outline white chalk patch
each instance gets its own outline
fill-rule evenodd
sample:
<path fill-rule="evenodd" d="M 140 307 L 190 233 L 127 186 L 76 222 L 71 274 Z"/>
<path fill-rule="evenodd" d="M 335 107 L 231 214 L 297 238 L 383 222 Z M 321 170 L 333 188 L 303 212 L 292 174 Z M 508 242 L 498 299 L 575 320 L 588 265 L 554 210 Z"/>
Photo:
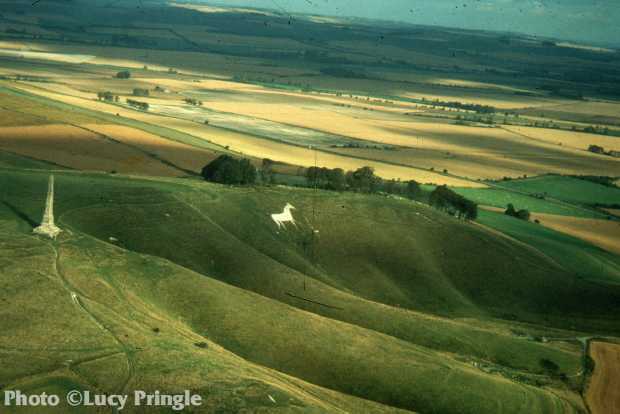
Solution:
<path fill-rule="evenodd" d="M 284 208 L 282 213 L 276 214 L 272 214 L 271 217 L 278 227 L 278 229 L 285 227 L 285 223 L 291 223 L 296 226 L 296 222 L 291 213 L 291 210 L 296 208 L 289 203 L 287 203 Z"/>

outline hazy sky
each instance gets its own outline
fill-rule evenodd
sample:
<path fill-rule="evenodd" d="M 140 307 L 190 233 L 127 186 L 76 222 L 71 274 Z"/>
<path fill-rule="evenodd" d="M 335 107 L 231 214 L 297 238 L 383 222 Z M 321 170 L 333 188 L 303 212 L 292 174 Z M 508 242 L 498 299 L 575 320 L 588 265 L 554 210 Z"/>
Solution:
<path fill-rule="evenodd" d="M 468 28 L 512 31 L 544 36 L 609 44 L 620 46 L 620 0 L 428 0 L 204 0 L 211 3 L 264 7 L 283 10 L 292 13 L 296 12 L 332 15 L 345 15 L 403 21 L 414 23 Z"/>

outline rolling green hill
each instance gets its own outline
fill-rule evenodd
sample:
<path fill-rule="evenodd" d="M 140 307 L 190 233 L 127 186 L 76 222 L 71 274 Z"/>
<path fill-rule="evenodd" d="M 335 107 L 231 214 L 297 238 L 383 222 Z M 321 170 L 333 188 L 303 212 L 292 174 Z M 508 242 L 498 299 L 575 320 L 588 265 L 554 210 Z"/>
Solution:
<path fill-rule="evenodd" d="M 536 248 L 570 270 L 580 278 L 601 282 L 620 284 L 620 257 L 572 236 L 564 234 L 534 223 L 521 220 L 499 213 L 482 210 L 479 214 L 478 222 L 500 231 L 516 239 Z"/>
<path fill-rule="evenodd" d="M 566 392 L 582 385 L 581 358 L 577 347 L 536 342 L 516 335 L 507 327 L 513 320 L 535 323 L 535 331 L 569 328 L 589 332 L 618 332 L 618 286 L 596 284 L 583 280 L 537 250 L 444 215 L 420 204 L 391 198 L 284 188 L 230 188 L 188 179 L 153 179 L 56 171 L 56 213 L 63 232 L 58 242 L 45 241 L 30 234 L 42 211 L 48 172 L 0 170 L 0 211 L 3 281 L 2 299 L 14 301 L 1 325 L 0 354 L 12 363 L 0 382 L 38 387 L 68 387 L 73 384 L 110 391 L 126 388 L 189 388 L 208 392 L 211 404 L 224 404 L 235 413 L 243 404 L 274 409 L 271 395 L 281 411 L 311 411 L 390 412 L 394 407 L 417 412 L 465 413 L 528 412 L 579 412 L 579 404 L 550 392 L 548 387 Z M 278 231 L 268 214 L 281 211 L 285 202 L 293 203 L 297 226 Z M 546 371 L 543 360 L 552 360 L 565 380 Z M 10 343 L 12 337 L 27 338 L 29 347 L 22 349 Z M 114 364 L 114 374 L 106 375 L 107 360 Z M 36 324 L 20 329 L 19 321 Z M 32 365 L 32 354 L 40 355 Z"/>
<path fill-rule="evenodd" d="M 580 324 L 581 329 L 588 329 L 594 324 L 608 325 L 611 330 L 618 328 L 614 318 L 616 287 L 593 285 L 535 251 L 523 248 L 505 239 L 466 223 L 459 222 L 426 206 L 405 201 L 351 194 L 318 193 L 303 189 L 230 189 L 201 183 L 191 191 L 174 191 L 156 186 L 133 188 L 129 197 L 106 199 L 105 185 L 115 185 L 114 180 L 105 184 L 83 184 L 98 186 L 101 199 L 96 205 L 62 214 L 60 220 L 105 241 L 114 236 L 124 248 L 165 258 L 197 272 L 210 275 L 231 284 L 298 306 L 301 302 L 289 295 L 308 297 L 303 292 L 304 277 L 311 277 L 310 299 L 335 307 L 341 307 L 340 299 L 327 296 L 327 286 L 373 301 L 444 316 L 479 317 L 483 315 L 570 327 L 574 325 L 573 316 L 593 320 Z M 268 214 L 279 211 L 287 201 L 297 207 L 298 227 L 278 233 Z M 317 239 L 313 246 L 310 222 L 313 208 L 316 216 Z M 590 304 L 587 310 L 575 304 L 585 301 Z M 135 181 L 130 185 L 136 187 L 141 182 Z"/>
<path fill-rule="evenodd" d="M 73 388 L 109 393 L 126 393 L 135 390 L 179 392 L 187 388 L 204 396 L 204 409 L 195 412 L 213 412 L 214 408 L 228 412 L 265 409 L 288 412 L 399 412 L 393 408 L 326 389 L 252 363 L 233 354 L 199 333 L 180 317 L 181 313 L 157 304 L 175 301 L 180 309 L 185 300 L 179 295 L 176 282 L 181 281 L 190 290 L 202 287 L 200 283 L 212 283 L 203 293 L 209 292 L 234 301 L 223 305 L 227 308 L 237 300 L 265 300 L 260 297 L 205 278 L 162 260 L 126 252 L 84 236 L 65 233 L 58 243 L 38 239 L 26 234 L 11 220 L 2 220 L 0 236 L 2 275 L 3 320 L 0 336 L 0 382 L 5 389 L 19 389 L 26 393 L 42 392 L 65 393 Z M 93 410 L 72 410 L 61 403 L 56 412 L 101 412 Z M 143 412 L 129 406 L 127 412 Z M 164 288 L 164 279 L 173 283 Z M 148 412 L 171 412 L 153 409 Z"/>

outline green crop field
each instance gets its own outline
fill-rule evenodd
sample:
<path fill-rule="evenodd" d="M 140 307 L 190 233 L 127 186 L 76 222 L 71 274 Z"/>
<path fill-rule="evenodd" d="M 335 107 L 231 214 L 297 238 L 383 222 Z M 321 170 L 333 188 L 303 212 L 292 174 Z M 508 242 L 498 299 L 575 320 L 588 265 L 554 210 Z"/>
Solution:
<path fill-rule="evenodd" d="M 620 284 L 620 257 L 592 245 L 586 242 L 568 235 L 563 234 L 534 223 L 521 220 L 500 213 L 485 211 L 480 211 L 478 221 L 483 224 L 502 232 L 537 249 L 564 267 L 567 272 L 575 273 L 581 278 Z"/>
<path fill-rule="evenodd" d="M 620 188 L 606 186 L 589 181 L 572 177 L 553 175 L 548 175 L 532 178 L 506 181 L 497 183 L 497 185 L 508 188 L 531 194 L 545 194 L 550 197 L 560 200 L 588 205 L 597 204 L 611 205 L 620 204 Z"/>
<path fill-rule="evenodd" d="M 56 172 L 56 211 L 63 233 L 56 243 L 32 237 L 29 230 L 39 220 L 45 196 L 46 172 L 1 170 L 0 217 L 3 250 L 10 252 L 1 264 L 10 271 L 3 294 L 21 292 L 7 313 L 12 316 L 29 309 L 23 316 L 38 323 L 18 333 L 42 354 L 33 370 L 47 373 L 37 379 L 45 388 L 57 383 L 95 384 L 102 389 L 161 386 L 161 372 L 182 370 L 175 380 L 224 398 L 233 389 L 242 394 L 260 390 L 256 405 L 272 403 L 264 398 L 267 393 L 284 407 L 314 405 L 310 392 L 342 409 L 358 412 L 391 410 L 381 404 L 419 412 L 466 413 L 505 412 L 522 412 L 523 406 L 536 412 L 577 411 L 572 404 L 537 386 L 565 387 L 564 383 L 548 375 L 540 361 L 553 360 L 574 386 L 580 386 L 580 357 L 577 350 L 518 338 L 493 318 L 537 323 L 537 332 L 544 326 L 606 332 L 617 331 L 614 285 L 595 287 L 514 243 L 415 203 L 380 197 L 285 188 L 233 189 L 189 179 L 141 179 L 111 175 Z M 287 200 L 297 207 L 298 227 L 277 232 L 267 214 L 277 211 Z M 16 357 L 0 381 L 13 385 L 25 374 L 29 361 Z M 66 343 L 52 335 L 63 333 L 63 315 L 72 315 L 73 328 L 85 334 Z M 313 209 L 320 247 L 309 243 Z M 99 369 L 106 360 L 116 365 L 115 375 L 107 376 Z M 47 353 L 40 340 L 58 344 L 58 353 Z M 440 386 L 424 380 L 430 376 L 444 377 L 450 373 Z M 66 359 L 72 360 L 71 369 L 52 369 Z M 17 265 L 22 257 L 31 257 L 27 269 Z M 471 257 L 462 245 L 485 253 Z M 214 372 L 214 377 L 197 377 L 199 371 Z M 394 235 L 405 227 L 411 229 L 403 238 Z M 36 307 L 39 300 L 51 304 L 47 310 Z M 2 332 L 16 332 L 4 320 Z M 279 372 L 298 378 L 286 383 Z M 534 271 L 521 275 L 522 262 Z M 77 292 L 79 303 L 72 303 L 69 292 Z M 495 374 L 480 370 L 479 366 L 491 367 Z M 211 379 L 220 384 L 212 392 Z M 9 348 L 7 337 L 0 345 Z M 577 307 L 588 303 L 585 312 Z M 208 348 L 193 345 L 204 342 Z"/>
<path fill-rule="evenodd" d="M 496 188 L 479 189 L 459 188 L 454 188 L 456 192 L 481 205 L 484 205 L 501 208 L 506 208 L 509 203 L 513 204 L 516 209 L 526 209 L 532 212 L 590 218 L 606 218 L 606 215 L 591 209 L 550 200 L 543 199 L 513 191 Z"/>

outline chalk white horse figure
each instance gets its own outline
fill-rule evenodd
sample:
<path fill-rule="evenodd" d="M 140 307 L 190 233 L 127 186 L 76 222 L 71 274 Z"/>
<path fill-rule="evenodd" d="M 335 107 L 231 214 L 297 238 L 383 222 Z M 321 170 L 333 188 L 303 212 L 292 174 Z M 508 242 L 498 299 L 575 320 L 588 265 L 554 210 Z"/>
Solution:
<path fill-rule="evenodd" d="M 287 203 L 284 208 L 282 213 L 276 214 L 271 215 L 272 220 L 277 224 L 278 228 L 284 227 L 285 223 L 289 222 L 296 226 L 296 222 L 291 213 L 292 209 L 296 208 L 289 203 Z"/>

